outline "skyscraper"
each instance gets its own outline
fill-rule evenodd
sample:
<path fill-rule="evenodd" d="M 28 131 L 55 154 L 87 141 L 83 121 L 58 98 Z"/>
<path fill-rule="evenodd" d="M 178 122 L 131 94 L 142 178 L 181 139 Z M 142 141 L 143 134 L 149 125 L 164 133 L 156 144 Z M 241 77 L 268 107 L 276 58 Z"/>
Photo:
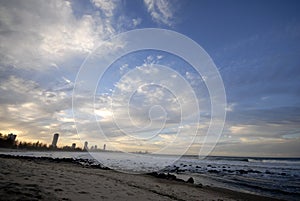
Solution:
<path fill-rule="evenodd" d="M 10 135 L 9 133 L 7 137 L 9 138 L 7 139 L 13 142 L 16 140 L 17 135 L 16 135 L 12 133 Z"/>
<path fill-rule="evenodd" d="M 85 141 L 84 146 L 84 150 L 88 150 L 88 143 L 89 142 Z"/>
<path fill-rule="evenodd" d="M 76 143 L 72 143 L 72 147 L 70 148 L 75 149 L 76 147 Z"/>
<path fill-rule="evenodd" d="M 55 133 L 53 137 L 53 140 L 51 146 L 53 147 L 57 147 L 58 137 L 59 139 L 59 134 L 57 133 Z"/>

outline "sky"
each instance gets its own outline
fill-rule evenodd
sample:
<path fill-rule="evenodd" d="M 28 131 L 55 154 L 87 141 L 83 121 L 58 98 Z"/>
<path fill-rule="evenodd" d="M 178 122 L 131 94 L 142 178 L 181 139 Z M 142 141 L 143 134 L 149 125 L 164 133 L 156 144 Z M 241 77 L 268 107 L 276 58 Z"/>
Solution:
<path fill-rule="evenodd" d="M 172 0 L 86 0 L 65 1 L 59 0 L 43 1 L 29 0 L 25 1 L 3 0 L 0 3 L 0 132 L 4 134 L 15 133 L 19 141 L 38 141 L 50 144 L 54 133 L 60 133 L 58 145 L 62 146 L 76 143 L 79 147 L 86 141 L 101 148 L 105 142 L 108 149 L 127 151 L 145 151 L 165 153 L 177 153 L 176 150 L 188 150 L 185 154 L 198 154 L 201 147 L 214 146 L 211 155 L 295 157 L 300 157 L 300 12 L 300 2 L 290 0 L 250 1 L 226 0 L 222 1 Z M 189 62 L 172 53 L 160 50 L 147 49 L 129 53 L 112 62 L 100 78 L 101 65 L 89 66 L 97 52 L 101 61 L 109 58 L 104 56 L 116 53 L 130 42 L 123 38 L 116 40 L 111 40 L 119 34 L 146 28 L 166 29 L 182 34 L 201 46 L 213 61 L 223 83 L 226 94 L 226 118 L 222 132 L 213 142 L 203 143 L 211 122 L 213 98 L 206 81 L 214 78 L 208 76 L 200 75 Z M 95 85 L 91 94 L 85 95 L 83 89 L 89 89 L 89 84 Z M 216 117 L 214 125 L 223 126 L 222 119 Z M 190 55 L 194 54 L 193 50 L 184 49 Z M 147 40 L 141 36 L 140 41 Z M 194 121 L 199 117 L 199 122 Z M 165 149 L 171 144 L 170 149 Z"/>

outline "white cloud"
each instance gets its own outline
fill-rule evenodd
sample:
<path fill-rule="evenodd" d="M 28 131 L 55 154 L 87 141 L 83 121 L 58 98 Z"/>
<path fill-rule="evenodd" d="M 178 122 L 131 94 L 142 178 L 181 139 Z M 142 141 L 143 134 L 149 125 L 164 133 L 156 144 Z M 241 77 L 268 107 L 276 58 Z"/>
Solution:
<path fill-rule="evenodd" d="M 177 134 L 180 128 L 181 135 L 176 138 L 177 142 L 182 141 L 182 147 L 188 146 L 196 132 L 195 129 L 201 125 L 187 125 L 186 119 L 193 121 L 192 116 L 197 115 L 194 104 L 191 100 L 192 96 L 178 77 L 165 76 L 166 72 L 152 64 L 157 58 L 149 55 L 144 61 L 144 65 L 135 68 L 125 74 L 115 85 L 114 95 L 106 94 L 100 94 L 96 97 L 95 114 L 102 129 L 111 142 L 118 141 L 118 146 L 123 147 L 132 148 L 141 144 L 154 151 L 162 148 L 170 143 L 167 138 Z M 184 124 L 180 124 L 182 116 L 182 111 L 185 111 L 185 120 Z M 84 109 L 87 113 L 91 113 L 92 105 L 86 105 L 89 109 Z M 149 140 L 144 141 L 139 138 L 147 139 L 152 136 L 157 136 Z M 127 100 L 127 95 L 133 93 L 133 94 Z M 90 133 L 90 139 L 95 134 Z M 173 93 L 175 89 L 176 98 Z M 134 137 L 123 137 L 127 135 Z M 82 110 L 84 106 L 80 104 Z M 179 101 L 181 99 L 181 106 Z M 162 136 L 156 134 L 163 134 Z"/>
<path fill-rule="evenodd" d="M 147 9 L 153 20 L 154 21 L 158 23 L 163 24 L 170 26 L 173 26 L 174 24 L 174 13 L 176 10 L 174 6 L 177 2 L 173 1 L 165 0 L 144 0 L 144 3 L 147 8 Z"/>
<path fill-rule="evenodd" d="M 229 129 L 232 134 L 240 134 L 247 133 L 249 132 L 248 128 L 249 130 L 248 126 L 243 125 L 239 125 L 237 126 L 231 126 Z"/>
<path fill-rule="evenodd" d="M 130 66 L 127 64 L 123 64 L 120 68 L 120 74 L 122 74 L 128 71 L 130 69 L 128 67 Z"/>
<path fill-rule="evenodd" d="M 237 106 L 237 103 L 228 103 L 226 107 L 226 111 L 229 112 L 233 112 L 235 107 Z"/>
<path fill-rule="evenodd" d="M 103 12 L 106 17 L 112 17 L 114 13 L 114 11 L 117 7 L 117 1 L 113 0 L 91 0 L 91 2 Z"/>
<path fill-rule="evenodd" d="M 110 20 L 101 17 L 96 13 L 92 15 L 84 15 L 81 17 L 75 17 L 73 13 L 71 2 L 58 0 L 50 1 L 32 1 L 0 1 L 0 44 L 0 54 L 1 64 L 5 66 L 13 66 L 17 68 L 36 69 L 43 69 L 52 66 L 57 66 L 57 64 L 77 55 L 83 55 L 88 53 L 101 41 L 108 37 L 115 32 Z M 104 3 L 101 8 L 107 15 L 111 15 L 114 11 L 114 7 L 109 5 L 113 3 Z M 98 1 L 97 5 L 101 6 Z"/>
<path fill-rule="evenodd" d="M 141 24 L 142 20 L 141 18 L 135 18 L 137 19 L 132 19 L 132 22 L 135 28 L 137 26 L 140 24 Z"/>
<path fill-rule="evenodd" d="M 121 24 L 126 24 L 127 28 L 133 28 L 139 25 L 142 20 L 138 18 L 131 19 L 117 14 L 119 1 L 104 1 L 92 0 L 97 12 L 76 14 L 73 9 L 73 2 L 56 0 L 50 1 L 0 1 L 0 64 L 2 73 L 0 83 L 0 115 L 2 119 L 0 126 L 4 130 L 18 130 L 23 139 L 51 140 L 51 133 L 62 132 L 67 140 L 67 135 L 73 139 L 75 133 L 71 110 L 71 91 L 74 85 L 70 69 L 74 63 L 83 58 L 101 42 L 126 27 L 119 29 Z M 96 112 L 105 130 L 115 136 L 120 136 L 121 132 L 113 123 L 111 108 L 106 107 L 94 110 L 93 105 L 80 105 L 82 112 L 87 115 L 80 124 L 89 125 L 85 135 L 91 135 L 97 133 L 97 126 L 90 124 L 90 120 Z M 145 96 L 151 96 L 150 102 L 158 101 L 164 94 L 158 89 L 151 94 L 141 94 Z M 110 102 L 111 96 L 103 96 L 101 102 Z M 123 65 L 120 70 L 125 72 L 129 71 L 128 65 Z M 119 48 L 117 44 L 109 44 L 106 48 Z M 143 111 L 136 111 L 136 114 L 145 117 Z M 7 71 L 12 65 L 14 68 L 11 74 Z M 160 56 L 151 60 L 160 60 Z M 123 109 L 120 114 L 126 114 Z M 43 81 L 46 73 L 48 77 Z M 22 71 L 28 73 L 23 75 Z"/>
<path fill-rule="evenodd" d="M 18 130 L 18 139 L 25 140 L 39 140 L 49 143 L 52 133 L 57 132 L 63 132 L 65 136 L 72 135 L 74 134 L 74 126 L 71 113 L 69 109 L 71 106 L 71 101 L 68 88 L 59 87 L 59 90 L 54 89 L 43 89 L 37 82 L 30 80 L 25 80 L 16 76 L 10 76 L 5 80 L 1 80 L 0 85 L 0 91 L 1 95 L 0 100 L 0 111 L 1 121 L 0 125 L 3 132 L 11 130 Z M 61 83 L 69 84 L 65 78 L 61 78 Z"/>
<path fill-rule="evenodd" d="M 298 133 L 299 131 L 299 126 L 293 126 L 292 130 L 290 124 L 286 124 L 266 123 L 262 122 L 255 125 L 251 124 L 243 124 L 231 125 L 227 128 L 228 132 L 228 134 L 232 136 L 234 139 L 238 139 L 244 142 L 248 140 L 249 141 L 258 141 L 262 139 L 266 142 L 266 139 L 271 140 L 281 140 L 286 139 L 286 135 L 290 133 Z M 227 133 L 226 129 L 224 132 Z"/>

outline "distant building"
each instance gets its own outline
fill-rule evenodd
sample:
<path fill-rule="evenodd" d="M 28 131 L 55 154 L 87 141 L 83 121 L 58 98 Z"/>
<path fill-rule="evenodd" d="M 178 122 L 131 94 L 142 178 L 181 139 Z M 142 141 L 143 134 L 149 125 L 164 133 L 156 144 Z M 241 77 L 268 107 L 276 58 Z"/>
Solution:
<path fill-rule="evenodd" d="M 106 144 L 103 145 L 103 149 L 105 152 L 106 148 Z"/>
<path fill-rule="evenodd" d="M 89 142 L 85 141 L 84 146 L 84 150 L 88 150 L 88 143 Z"/>
<path fill-rule="evenodd" d="M 58 137 L 59 139 L 59 135 L 57 132 L 55 135 L 54 133 L 53 140 L 51 146 L 53 147 L 57 147 Z"/>
<path fill-rule="evenodd" d="M 16 139 L 17 135 L 16 135 L 12 133 L 10 134 L 8 134 L 7 139 L 10 141 L 14 142 Z"/>
<path fill-rule="evenodd" d="M 94 149 L 97 150 L 98 146 L 97 148 L 97 144 L 96 146 L 95 144 Z"/>
<path fill-rule="evenodd" d="M 74 149 L 76 148 L 76 143 L 72 143 L 72 144 L 71 148 Z"/>

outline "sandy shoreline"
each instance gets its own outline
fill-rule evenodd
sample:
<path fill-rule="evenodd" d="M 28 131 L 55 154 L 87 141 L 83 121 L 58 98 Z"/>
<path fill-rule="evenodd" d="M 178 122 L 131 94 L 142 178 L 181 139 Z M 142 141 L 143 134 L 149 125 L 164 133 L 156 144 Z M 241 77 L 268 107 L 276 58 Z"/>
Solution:
<path fill-rule="evenodd" d="M 148 175 L 134 175 L 122 173 L 111 170 L 106 170 L 95 168 L 86 167 L 68 162 L 58 161 L 52 161 L 45 159 L 6 157 L 0 156 L 0 200 L 89 200 L 257 200 L 274 200 L 274 199 L 212 187 L 200 187 L 196 185 L 156 178 Z"/>

